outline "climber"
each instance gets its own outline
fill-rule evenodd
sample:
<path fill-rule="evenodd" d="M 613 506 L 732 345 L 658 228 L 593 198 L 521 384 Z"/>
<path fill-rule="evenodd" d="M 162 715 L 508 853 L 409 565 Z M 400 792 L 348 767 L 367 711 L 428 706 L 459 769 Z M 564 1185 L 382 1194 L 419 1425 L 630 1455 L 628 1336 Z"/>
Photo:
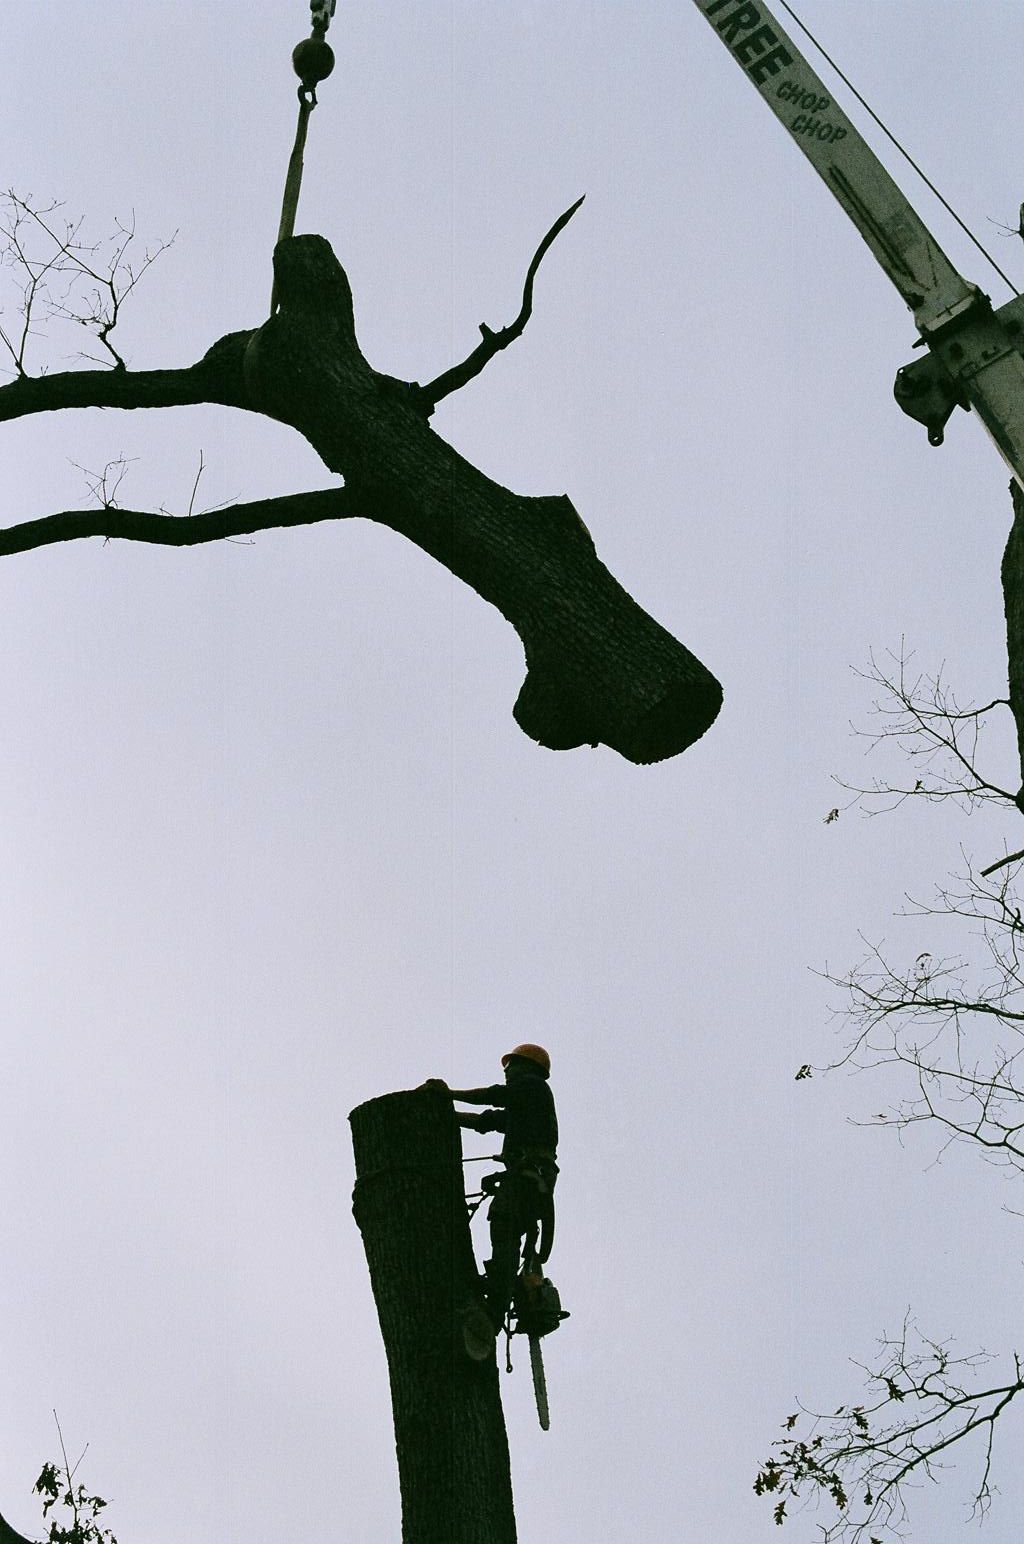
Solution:
<path fill-rule="evenodd" d="M 457 1112 L 459 1126 L 481 1132 L 502 1131 L 502 1171 L 485 1180 L 483 1188 L 494 1193 L 488 1213 L 492 1257 L 484 1263 L 487 1311 L 496 1331 L 502 1326 L 514 1292 L 523 1240 L 536 1223 L 540 1230 L 539 1258 L 542 1264 L 550 1254 L 554 1224 L 553 1193 L 558 1172 L 556 1157 L 558 1134 L 556 1111 L 549 1083 L 550 1058 L 545 1049 L 533 1044 L 522 1044 L 501 1058 L 506 1083 L 473 1090 L 451 1090 L 455 1102 L 493 1106 L 479 1115 Z"/>
<path fill-rule="evenodd" d="M 501 1155 L 504 1171 L 486 1178 L 482 1189 L 493 1195 L 488 1214 L 492 1256 L 485 1264 L 485 1296 L 488 1313 L 495 1330 L 500 1329 L 511 1302 L 518 1274 L 523 1239 L 536 1224 L 539 1228 L 538 1260 L 543 1264 L 550 1252 L 554 1226 L 553 1193 L 558 1171 L 556 1160 L 558 1129 L 554 1102 L 549 1084 L 550 1056 L 541 1046 L 524 1043 L 502 1057 L 505 1083 L 477 1089 L 449 1090 L 454 1101 L 492 1107 L 479 1114 L 456 1112 L 459 1125 L 479 1132 L 500 1131 L 504 1134 Z"/>

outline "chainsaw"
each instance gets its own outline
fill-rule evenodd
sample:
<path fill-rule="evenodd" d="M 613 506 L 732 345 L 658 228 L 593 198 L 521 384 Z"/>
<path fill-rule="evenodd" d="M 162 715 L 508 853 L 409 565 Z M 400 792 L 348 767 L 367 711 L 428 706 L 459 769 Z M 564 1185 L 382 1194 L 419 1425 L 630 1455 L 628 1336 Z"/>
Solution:
<path fill-rule="evenodd" d="M 516 1283 L 516 1288 L 506 1325 L 509 1338 L 508 1370 L 511 1370 L 510 1342 L 513 1335 L 522 1334 L 528 1338 L 532 1374 L 539 1424 L 545 1432 L 551 1426 L 541 1340 L 552 1332 L 570 1315 L 562 1306 L 557 1288 L 544 1273 L 538 1255 L 532 1254 L 525 1260 Z"/>

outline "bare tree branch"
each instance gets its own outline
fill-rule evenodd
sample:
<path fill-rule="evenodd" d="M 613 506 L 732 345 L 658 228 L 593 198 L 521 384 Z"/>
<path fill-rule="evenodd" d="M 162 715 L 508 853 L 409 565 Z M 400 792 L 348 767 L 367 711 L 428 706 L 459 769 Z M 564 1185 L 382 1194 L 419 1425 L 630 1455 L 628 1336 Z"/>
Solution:
<path fill-rule="evenodd" d="M 221 339 L 198 364 L 184 368 L 135 371 L 106 369 L 60 372 L 37 377 L 21 376 L 0 387 L 0 423 L 33 414 L 76 408 L 108 407 L 132 410 L 215 403 L 240 407 L 251 405 L 246 400 L 242 370 L 244 348 L 250 332 Z"/>
<path fill-rule="evenodd" d="M 0 340 L 10 353 L 17 377 L 26 375 L 26 349 L 41 307 L 44 319 L 58 319 L 89 330 L 109 357 L 109 364 L 122 371 L 126 363 L 111 341 L 125 301 L 157 258 L 173 244 L 174 236 L 149 248 L 137 259 L 129 255 L 136 238 L 134 214 L 127 224 L 117 219 L 108 241 L 87 243 L 82 235 L 83 220 L 69 220 L 60 213 L 63 206 L 57 202 L 43 206 L 8 189 L 0 199 L 0 266 L 20 275 L 20 334 L 15 338 L 0 329 Z"/>
<path fill-rule="evenodd" d="M 904 1132 L 920 1127 L 937 1134 L 939 1159 L 953 1145 L 969 1147 L 1019 1181 L 1024 1176 L 1024 926 L 1017 889 L 1024 851 L 1011 854 L 978 873 L 962 848 L 963 868 L 923 903 L 908 896 L 902 916 L 916 920 L 925 943 L 909 963 L 895 963 L 881 944 L 868 944 L 864 960 L 846 973 L 822 972 L 841 993 L 845 1049 L 823 1070 L 805 1062 L 795 1076 L 804 1081 L 815 1070 L 896 1071 L 901 1078 L 896 1100 L 869 1122 Z M 788 1505 L 831 1505 L 833 1519 L 818 1526 L 822 1541 L 874 1544 L 902 1536 L 907 1524 L 907 1488 L 922 1475 L 934 1479 L 950 1457 L 972 1444 L 981 1454 L 970 1511 L 981 1518 L 991 1505 L 994 1430 L 1024 1387 L 1021 1359 L 1013 1353 L 1013 1377 L 988 1385 L 978 1381 L 985 1354 L 953 1358 L 948 1345 L 917 1337 L 906 1319 L 900 1337 L 883 1340 L 880 1363 L 866 1372 L 871 1396 L 864 1404 L 840 1407 L 832 1416 L 800 1409 L 785 1422 L 786 1433 L 758 1472 L 754 1490 L 774 1498 L 776 1523 L 785 1522 Z M 1021 800 L 977 768 L 980 725 L 994 709 L 1009 705 L 1019 727 L 1024 727 L 1024 676 L 1014 677 L 1014 650 L 1024 643 L 1024 590 L 1017 592 L 1015 559 L 1004 566 L 1011 659 L 1011 698 L 963 708 L 941 678 L 915 672 L 903 647 L 881 666 L 873 654 L 864 677 L 882 693 L 873 706 L 881 725 L 869 733 L 872 751 L 888 742 L 911 762 L 912 776 L 901 782 L 885 776 L 854 792 L 889 809 L 910 797 L 952 801 L 968 814 L 985 802 L 1020 812 Z M 1024 543 L 1024 509 L 1018 505 L 1017 540 Z"/>
<path fill-rule="evenodd" d="M 902 1538 L 907 1518 L 905 1489 L 919 1473 L 934 1479 L 951 1450 L 977 1436 L 982 1442 L 980 1468 L 969 1507 L 971 1516 L 984 1517 L 992 1503 L 991 1468 L 996 1423 L 1024 1388 L 1021 1358 L 1014 1353 L 1012 1377 L 994 1385 L 975 1387 L 977 1370 L 991 1360 L 984 1352 L 953 1358 L 949 1343 L 932 1342 L 918 1335 L 907 1318 L 898 1337 L 882 1339 L 880 1364 L 873 1370 L 867 1368 L 869 1399 L 863 1404 L 839 1408 L 831 1415 L 800 1409 L 783 1423 L 788 1434 L 772 1445 L 777 1450 L 763 1463 L 754 1483 L 755 1493 L 776 1498 L 775 1521 L 783 1523 L 790 1497 L 802 1508 L 831 1502 L 837 1516 L 819 1527 L 823 1542 L 883 1544 L 883 1537 Z M 810 1421 L 806 1435 L 792 1435 L 804 1421 Z"/>
<path fill-rule="evenodd" d="M 512 324 L 496 332 L 481 322 L 479 329 L 483 340 L 462 363 L 447 370 L 427 385 L 419 389 L 431 413 L 442 398 L 459 389 L 480 373 L 495 354 L 520 337 L 532 313 L 534 279 L 544 256 L 553 242 L 584 201 L 584 194 L 558 218 L 542 240 L 530 263 L 525 282 L 520 312 Z"/>
<path fill-rule="evenodd" d="M 985 716 L 1000 707 L 1010 708 L 1009 698 L 997 697 L 980 706 L 961 707 L 952 689 L 945 684 L 941 668 L 933 677 L 913 669 L 913 656 L 902 643 L 898 652 L 888 651 L 883 663 L 872 652 L 868 669 L 854 673 L 880 691 L 870 710 L 876 722 L 869 729 L 854 728 L 855 734 L 869 741 L 869 754 L 893 745 L 911 768 L 911 778 L 904 782 L 886 775 L 865 786 L 834 778 L 841 787 L 855 794 L 866 814 L 890 812 L 911 797 L 933 802 L 952 800 L 968 811 L 988 802 L 1018 808 L 1018 795 L 978 770 L 979 741 Z"/>
<path fill-rule="evenodd" d="M 0 531 L 0 557 L 33 550 L 53 543 L 96 536 L 176 547 L 192 546 L 265 530 L 351 518 L 370 513 L 347 486 L 231 505 L 227 508 L 193 515 L 179 516 L 119 508 L 109 503 L 97 509 L 64 511 Z"/>
<path fill-rule="evenodd" d="M 822 973 L 846 997 L 840 1016 L 854 1031 L 844 1052 L 825 1070 L 851 1066 L 865 1071 L 890 1066 L 903 1070 L 913 1091 L 873 1121 L 902 1130 L 929 1124 L 941 1135 L 943 1151 L 950 1143 L 966 1143 L 1024 1176 L 1024 976 L 1024 924 L 1015 891 L 1016 872 L 1005 872 L 995 881 L 976 874 L 965 858 L 966 871 L 924 904 L 909 899 L 906 915 L 968 930 L 967 949 L 950 955 L 921 950 L 910 965 L 894 966 L 879 945 L 869 945 L 865 959 L 846 974 Z"/>

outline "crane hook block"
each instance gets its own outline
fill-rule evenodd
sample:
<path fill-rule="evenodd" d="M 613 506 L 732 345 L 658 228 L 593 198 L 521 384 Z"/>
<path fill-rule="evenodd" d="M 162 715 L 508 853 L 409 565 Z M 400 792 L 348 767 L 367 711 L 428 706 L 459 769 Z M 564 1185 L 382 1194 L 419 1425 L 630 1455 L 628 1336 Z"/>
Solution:
<path fill-rule="evenodd" d="M 311 0 L 310 6 L 312 26 L 321 36 L 325 33 L 334 14 L 336 7 L 336 0 Z"/>
<path fill-rule="evenodd" d="M 298 44 L 293 51 L 292 61 L 295 71 L 301 82 L 303 90 L 314 92 L 317 84 L 327 78 L 333 70 L 335 63 L 334 52 L 326 40 L 318 36 L 311 36 Z"/>
<path fill-rule="evenodd" d="M 942 445 L 945 424 L 957 406 L 968 407 L 968 403 L 961 389 L 934 355 L 929 355 L 898 370 L 894 387 L 894 393 L 897 403 L 906 414 L 924 425 L 928 432 L 929 445 L 936 446 Z"/>

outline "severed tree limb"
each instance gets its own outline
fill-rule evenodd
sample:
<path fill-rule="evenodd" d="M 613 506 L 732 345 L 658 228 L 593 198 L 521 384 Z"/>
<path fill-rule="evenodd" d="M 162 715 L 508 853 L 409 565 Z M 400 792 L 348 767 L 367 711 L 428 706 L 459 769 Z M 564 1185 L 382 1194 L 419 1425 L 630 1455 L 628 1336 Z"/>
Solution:
<path fill-rule="evenodd" d="M 258 329 L 222 337 L 195 366 L 180 370 L 76 372 L 15 381 L 0 389 L 0 419 L 72 407 L 148 408 L 207 402 L 258 412 L 297 429 L 345 484 L 345 489 L 276 499 L 182 519 L 111 509 L 69 512 L 0 531 L 0 554 L 23 551 L 89 533 L 182 545 L 235 533 L 358 513 L 387 525 L 427 551 L 502 612 L 521 635 L 528 671 L 513 712 L 521 729 L 553 750 L 603 742 L 636 764 L 660 761 L 685 749 L 704 733 L 720 711 L 722 687 L 700 661 L 637 605 L 597 558 L 592 539 L 567 497 L 520 496 L 489 479 L 431 431 L 421 390 L 373 370 L 357 346 L 349 279 L 324 238 L 303 235 L 279 243 L 274 257 L 280 309 Z"/>
<path fill-rule="evenodd" d="M 495 354 L 520 337 L 532 313 L 534 279 L 542 259 L 553 242 L 584 201 L 584 194 L 560 216 L 542 240 L 530 264 L 525 281 L 520 312 L 512 324 L 496 332 L 482 322 L 479 328 L 483 340 L 464 361 L 444 372 L 433 381 L 419 389 L 431 412 L 441 399 L 463 386 L 480 373 Z"/>

